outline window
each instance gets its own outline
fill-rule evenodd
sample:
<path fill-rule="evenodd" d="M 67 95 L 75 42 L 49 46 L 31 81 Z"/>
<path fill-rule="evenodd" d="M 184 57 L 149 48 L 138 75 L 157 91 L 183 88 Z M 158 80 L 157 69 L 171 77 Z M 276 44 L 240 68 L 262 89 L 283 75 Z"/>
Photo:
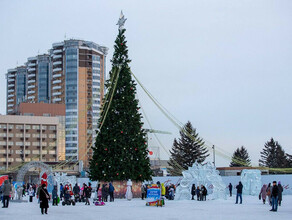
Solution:
<path fill-rule="evenodd" d="M 31 129 L 31 126 L 29 125 L 25 125 L 26 130 L 27 129 Z"/>
<path fill-rule="evenodd" d="M 38 142 L 32 142 L 32 146 L 39 146 L 41 144 Z"/>
<path fill-rule="evenodd" d="M 49 152 L 46 150 L 42 150 L 42 154 L 47 154 Z"/>
<path fill-rule="evenodd" d="M 50 142 L 49 145 L 51 147 L 56 146 L 56 142 Z"/>
<path fill-rule="evenodd" d="M 31 144 L 31 142 L 25 142 L 26 147 L 27 146 L 30 146 Z"/>
<path fill-rule="evenodd" d="M 47 146 L 47 142 L 42 142 L 42 146 L 46 147 Z"/>
<path fill-rule="evenodd" d="M 0 141 L 0 145 L 6 145 L 6 141 Z"/>
<path fill-rule="evenodd" d="M 10 146 L 14 145 L 14 142 L 8 142 L 9 147 Z"/>
<path fill-rule="evenodd" d="M 8 134 L 8 137 L 14 137 L 14 135 L 15 134 L 12 133 Z"/>
<path fill-rule="evenodd" d="M 23 146 L 23 142 L 16 142 L 16 146 Z"/>
<path fill-rule="evenodd" d="M 40 129 L 40 126 L 38 125 L 34 125 L 33 124 L 32 129 Z"/>
<path fill-rule="evenodd" d="M 19 137 L 19 138 L 23 137 L 23 134 L 21 133 L 17 133 L 16 132 L 15 137 Z"/>
<path fill-rule="evenodd" d="M 51 126 L 50 125 L 49 130 L 56 130 L 56 126 Z"/>
<path fill-rule="evenodd" d="M 46 130 L 47 128 L 47 126 L 42 126 L 42 130 Z"/>
<path fill-rule="evenodd" d="M 57 136 L 54 134 L 49 134 L 49 138 L 55 138 Z"/>
<path fill-rule="evenodd" d="M 52 116 L 51 115 L 50 113 L 44 113 L 43 116 L 48 117 Z"/>
<path fill-rule="evenodd" d="M 42 134 L 42 138 L 47 138 L 47 134 Z"/>
<path fill-rule="evenodd" d="M 50 149 L 49 154 L 56 154 L 56 151 L 55 150 L 51 150 Z"/>
<path fill-rule="evenodd" d="M 14 127 L 14 125 L 9 125 L 9 127 L 8 125 L 9 129 L 13 129 Z"/>
<path fill-rule="evenodd" d="M 39 138 L 40 136 L 40 134 L 32 134 L 32 137 L 35 138 Z"/>
<path fill-rule="evenodd" d="M 6 126 L 6 124 L 0 124 L 0 128 L 4 129 L 8 128 Z"/>
<path fill-rule="evenodd" d="M 25 134 L 26 139 L 27 138 L 30 138 L 32 136 L 29 134 Z"/>
<path fill-rule="evenodd" d="M 6 133 L 0 133 L 0 137 L 6 137 Z"/>
<path fill-rule="evenodd" d="M 23 129 L 23 125 L 16 125 L 16 129 Z"/>
<path fill-rule="evenodd" d="M 34 150 L 33 149 L 32 154 L 39 154 L 40 151 L 38 150 Z"/>

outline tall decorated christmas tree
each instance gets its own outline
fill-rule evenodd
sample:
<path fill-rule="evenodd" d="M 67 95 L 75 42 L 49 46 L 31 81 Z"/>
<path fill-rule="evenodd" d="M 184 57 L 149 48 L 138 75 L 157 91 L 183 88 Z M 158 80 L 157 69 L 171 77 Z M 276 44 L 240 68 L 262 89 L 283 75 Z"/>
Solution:
<path fill-rule="evenodd" d="M 142 181 L 151 179 L 152 172 L 150 168 L 150 161 L 148 155 L 146 133 L 143 128 L 142 117 L 139 112 L 138 101 L 135 96 L 136 92 L 136 84 L 132 79 L 129 64 L 131 62 L 128 56 L 127 42 L 125 39 L 125 33 L 124 24 L 126 20 L 122 12 L 118 23 L 119 27 L 119 32 L 115 41 L 114 52 L 112 61 L 112 68 L 110 72 L 110 78 L 105 84 L 107 91 L 103 104 L 99 122 L 100 129 L 96 138 L 95 146 L 93 148 L 93 155 L 90 164 L 90 168 L 89 175 L 91 180 L 107 181 L 132 179 L 130 180 Z"/>

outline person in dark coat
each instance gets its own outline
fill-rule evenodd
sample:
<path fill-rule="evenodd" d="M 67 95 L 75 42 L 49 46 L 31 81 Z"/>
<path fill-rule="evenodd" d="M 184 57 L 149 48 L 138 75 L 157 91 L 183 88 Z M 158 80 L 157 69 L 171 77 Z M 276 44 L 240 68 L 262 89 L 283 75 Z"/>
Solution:
<path fill-rule="evenodd" d="M 42 215 L 43 213 L 48 214 L 47 211 L 49 207 L 49 204 L 50 196 L 48 192 L 45 184 L 42 184 L 42 186 L 40 190 L 39 196 L 40 200 L 40 206 Z"/>
<path fill-rule="evenodd" d="M 278 183 L 279 194 L 278 197 L 278 202 L 279 206 L 281 206 L 282 198 L 283 187 L 282 186 L 280 180 Z"/>
<path fill-rule="evenodd" d="M 196 188 L 195 184 L 192 184 L 191 194 L 192 196 L 192 200 L 194 200 L 194 196 L 196 195 Z"/>
<path fill-rule="evenodd" d="M 54 190 L 53 188 L 52 193 L 53 204 L 51 205 L 55 206 L 58 206 L 58 202 L 57 201 L 58 197 L 57 186 L 54 186 Z"/>
<path fill-rule="evenodd" d="M 114 202 L 114 191 L 115 189 L 113 185 L 111 184 L 113 183 L 109 183 L 109 188 L 110 202 Z"/>
<path fill-rule="evenodd" d="M 201 187 L 202 195 L 202 200 L 200 201 L 206 201 L 207 191 L 206 187 L 202 185 Z"/>
<path fill-rule="evenodd" d="M 273 185 L 271 194 L 272 200 L 272 209 L 269 211 L 272 211 L 277 212 L 278 204 L 279 189 L 277 185 L 277 182 L 275 181 L 273 181 Z"/>
<path fill-rule="evenodd" d="M 102 198 L 103 202 L 107 202 L 108 195 L 108 191 L 107 184 L 103 184 L 102 189 Z"/>
<path fill-rule="evenodd" d="M 10 195 L 11 191 L 12 190 L 11 185 L 7 179 L 4 182 L 2 189 L 3 199 L 3 207 L 1 208 L 8 208 L 9 204 Z"/>
<path fill-rule="evenodd" d="M 233 187 L 231 183 L 229 183 L 229 186 L 228 186 L 230 194 L 230 197 L 232 197 L 232 189 Z"/>
<path fill-rule="evenodd" d="M 240 180 L 239 183 L 236 187 L 237 191 L 236 200 L 236 204 L 238 204 L 238 198 L 240 198 L 240 204 L 242 204 L 242 192 L 243 186 Z"/>

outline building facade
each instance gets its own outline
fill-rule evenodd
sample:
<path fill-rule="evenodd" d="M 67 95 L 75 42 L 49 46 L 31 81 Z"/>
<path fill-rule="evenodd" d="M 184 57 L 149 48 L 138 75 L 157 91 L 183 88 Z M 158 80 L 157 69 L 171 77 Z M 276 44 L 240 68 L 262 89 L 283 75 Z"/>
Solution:
<path fill-rule="evenodd" d="M 41 55 L 29 58 L 26 64 L 26 82 L 25 95 L 22 102 L 36 103 L 45 102 L 43 103 L 65 104 L 66 160 L 82 160 L 86 169 L 88 162 L 92 154 L 90 148 L 94 143 L 98 121 L 101 101 L 104 94 L 104 88 L 106 57 L 108 49 L 93 42 L 80 40 L 65 40 L 65 41 L 53 44 L 48 54 Z M 19 103 L 14 104 L 14 94 L 7 89 L 7 101 L 10 95 L 12 106 L 7 104 L 7 114 L 16 114 L 16 107 Z M 9 81 L 11 73 L 8 70 L 7 77 L 7 85 L 10 86 Z"/>
<path fill-rule="evenodd" d="M 64 129 L 62 130 L 62 126 L 59 118 L 57 117 L 22 116 L 10 115 L 0 115 L 0 170 L 7 170 L 5 171 L 16 169 L 23 162 L 37 161 L 50 162 L 58 162 L 62 156 L 64 157 L 65 150 L 61 143 L 66 138 L 61 134 L 64 134 Z"/>

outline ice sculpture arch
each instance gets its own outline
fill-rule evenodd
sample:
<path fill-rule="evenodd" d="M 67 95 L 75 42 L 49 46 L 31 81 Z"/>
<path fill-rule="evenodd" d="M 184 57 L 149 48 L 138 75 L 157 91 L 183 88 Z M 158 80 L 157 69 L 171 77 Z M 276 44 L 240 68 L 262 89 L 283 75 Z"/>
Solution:
<path fill-rule="evenodd" d="M 177 187 L 175 196 L 175 200 L 190 200 L 191 198 L 191 188 L 193 183 L 197 186 L 195 187 L 203 185 L 207 188 L 208 192 L 208 195 L 212 194 L 212 199 L 226 199 L 226 186 L 222 180 L 221 176 L 219 175 L 219 171 L 216 170 L 216 167 L 209 162 L 203 165 L 200 164 L 196 162 L 192 165 L 193 166 L 188 168 L 188 170 L 182 172 L 183 178 L 181 181 L 179 186 Z"/>
<path fill-rule="evenodd" d="M 22 182 L 24 181 L 24 177 L 27 172 L 32 168 L 40 168 L 42 171 L 42 173 L 46 172 L 47 174 L 48 175 L 52 173 L 52 168 L 48 165 L 40 161 L 32 161 L 34 162 L 30 162 L 21 167 L 21 168 L 18 172 L 16 180 L 18 181 L 16 182 Z"/>
<path fill-rule="evenodd" d="M 262 186 L 261 177 L 261 171 L 257 169 L 243 169 L 241 175 L 241 181 L 243 185 L 243 194 L 248 195 L 258 195 L 260 192 Z"/>

